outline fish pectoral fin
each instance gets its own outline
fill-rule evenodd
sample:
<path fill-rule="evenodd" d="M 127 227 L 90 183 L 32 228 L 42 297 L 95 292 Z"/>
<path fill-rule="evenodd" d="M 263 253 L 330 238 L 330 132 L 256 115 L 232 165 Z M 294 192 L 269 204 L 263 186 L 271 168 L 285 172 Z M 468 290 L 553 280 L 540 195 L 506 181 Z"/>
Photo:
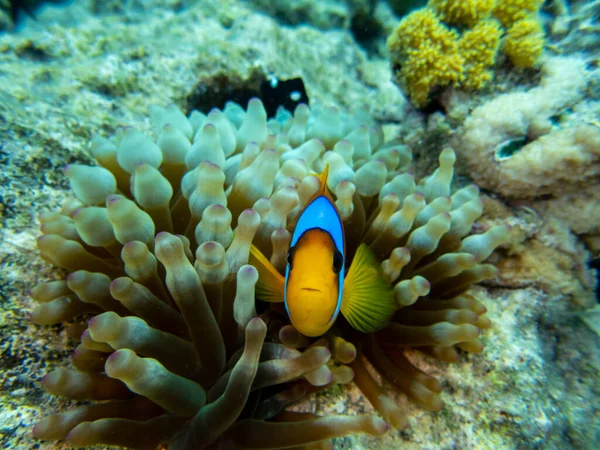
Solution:
<path fill-rule="evenodd" d="M 265 256 L 253 245 L 251 245 L 249 259 L 249 264 L 253 265 L 257 270 L 259 275 L 255 290 L 256 297 L 260 300 L 268 302 L 279 303 L 284 301 L 284 278 L 275 268 Z"/>
<path fill-rule="evenodd" d="M 377 331 L 387 325 L 397 309 L 394 301 L 393 288 L 384 276 L 379 263 L 366 244 L 360 244 L 344 282 L 343 296 L 341 311 L 352 327 L 362 332 L 369 333 Z"/>

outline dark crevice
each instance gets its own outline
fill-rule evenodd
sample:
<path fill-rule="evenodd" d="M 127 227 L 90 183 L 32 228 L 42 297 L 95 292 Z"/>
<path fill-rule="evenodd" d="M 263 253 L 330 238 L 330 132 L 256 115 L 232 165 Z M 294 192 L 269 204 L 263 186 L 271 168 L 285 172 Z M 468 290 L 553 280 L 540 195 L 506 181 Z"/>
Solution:
<path fill-rule="evenodd" d="M 44 3 L 53 4 L 64 4 L 68 3 L 68 0 L 10 0 L 4 4 L 0 3 L 0 7 L 9 15 L 14 25 L 18 25 L 23 18 L 27 16 L 35 19 L 36 10 Z"/>
<path fill-rule="evenodd" d="M 206 114 L 213 108 L 223 109 L 225 105 L 228 101 L 233 101 L 245 108 L 249 100 L 260 95 L 260 87 L 265 78 L 262 73 L 255 72 L 247 79 L 243 79 L 233 76 L 225 74 L 218 74 L 207 79 L 200 80 L 187 97 L 186 102 L 186 108 L 188 112 L 195 109 Z"/>
<path fill-rule="evenodd" d="M 15 50 L 15 53 L 21 58 L 36 62 L 47 62 L 53 60 L 53 56 L 49 53 L 42 47 L 31 41 L 27 41 L 22 45 L 18 46 Z"/>
<path fill-rule="evenodd" d="M 529 141 L 526 137 L 522 138 L 518 138 L 512 139 L 500 145 L 496 151 L 496 155 L 498 159 L 505 159 L 509 158 L 520 151 Z"/>
<path fill-rule="evenodd" d="M 286 80 L 278 80 L 274 78 L 270 80 L 261 82 L 260 93 L 260 97 L 267 111 L 269 118 L 274 116 L 279 106 L 283 106 L 289 111 L 293 111 L 299 103 L 309 103 L 309 101 L 302 78 L 297 78 Z"/>
<path fill-rule="evenodd" d="M 353 15 L 350 25 L 350 30 L 352 35 L 359 45 L 361 45 L 366 51 L 374 51 L 376 42 L 384 37 L 384 30 L 380 22 L 368 11 L 360 11 Z"/>
<path fill-rule="evenodd" d="M 281 80 L 274 77 L 267 77 L 262 73 L 255 72 L 249 79 L 242 79 L 224 74 L 220 74 L 208 79 L 201 80 L 187 97 L 186 102 L 186 108 L 188 112 L 195 109 L 207 114 L 213 108 L 223 109 L 228 101 L 236 102 L 245 109 L 250 99 L 254 97 L 260 98 L 266 109 L 268 117 L 274 117 L 278 107 L 282 106 L 292 112 L 299 103 L 308 103 L 309 101 L 302 79 L 298 78 L 286 80 Z"/>
<path fill-rule="evenodd" d="M 596 290 L 595 290 L 597 302 L 600 303 L 600 257 L 595 257 L 597 258 L 592 258 L 590 262 L 589 263 L 589 267 L 594 270 L 595 270 L 595 274 L 597 281 Z"/>

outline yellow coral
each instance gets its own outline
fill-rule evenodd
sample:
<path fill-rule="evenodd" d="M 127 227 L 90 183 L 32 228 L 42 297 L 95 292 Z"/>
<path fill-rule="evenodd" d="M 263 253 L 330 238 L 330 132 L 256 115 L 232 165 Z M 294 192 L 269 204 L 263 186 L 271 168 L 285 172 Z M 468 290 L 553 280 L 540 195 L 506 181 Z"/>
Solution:
<path fill-rule="evenodd" d="M 403 19 L 388 39 L 387 44 L 390 52 L 395 53 L 402 52 L 404 49 L 415 48 L 437 42 L 453 41 L 457 39 L 457 34 L 441 24 L 438 18 L 431 9 L 424 8 L 414 12 Z"/>
<path fill-rule="evenodd" d="M 474 25 L 477 21 L 488 18 L 495 4 L 495 0 L 429 0 L 428 6 L 436 11 L 442 20 L 450 24 L 457 24 L 470 26 Z"/>
<path fill-rule="evenodd" d="M 422 107 L 427 104 L 429 93 L 436 87 L 458 84 L 463 78 L 463 65 L 464 61 L 458 50 L 458 34 L 441 23 L 432 10 L 426 8 L 416 11 L 403 19 L 389 38 L 387 43 L 392 59 L 393 64 L 400 67 L 399 75 L 406 85 L 407 90 L 413 104 L 418 107 Z"/>
<path fill-rule="evenodd" d="M 429 0 L 428 7 L 416 11 L 404 18 L 388 39 L 387 43 L 398 82 L 405 88 L 413 104 L 417 107 L 423 107 L 428 103 L 430 95 L 437 88 L 448 86 L 457 86 L 467 90 L 481 89 L 493 76 L 492 68 L 499 48 L 504 27 L 509 27 L 502 48 L 516 67 L 533 67 L 543 52 L 544 35 L 541 25 L 534 15 L 541 5 L 542 0 L 464 0 Z M 448 27 L 446 23 L 465 26 L 461 36 L 458 31 Z M 489 17 L 493 13 L 498 20 Z"/>
<path fill-rule="evenodd" d="M 542 27 L 539 21 L 535 19 L 527 18 L 515 22 L 508 30 L 503 45 L 503 51 L 509 58 L 516 67 L 527 68 L 534 66 L 539 59 L 543 51 L 544 39 L 544 35 Z"/>
<path fill-rule="evenodd" d="M 500 39 L 503 31 L 498 21 L 492 19 L 488 19 L 477 23 L 472 29 L 465 32 L 461 37 L 458 44 L 460 53 L 464 59 L 464 80 L 461 86 L 466 89 L 471 90 L 479 89 L 484 86 L 486 82 L 492 78 L 493 72 L 489 69 L 493 66 L 500 43 Z"/>
<path fill-rule="evenodd" d="M 499 0 L 493 10 L 493 15 L 501 22 L 503 26 L 507 28 L 516 22 L 529 16 L 536 13 L 537 13 L 544 0 Z"/>

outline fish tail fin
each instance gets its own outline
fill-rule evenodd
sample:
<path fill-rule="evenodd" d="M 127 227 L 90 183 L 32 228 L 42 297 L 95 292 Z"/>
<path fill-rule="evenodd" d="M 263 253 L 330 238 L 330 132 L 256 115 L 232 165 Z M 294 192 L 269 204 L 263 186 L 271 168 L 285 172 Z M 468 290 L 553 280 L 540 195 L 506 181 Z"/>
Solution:
<path fill-rule="evenodd" d="M 259 275 L 255 290 L 256 296 L 259 300 L 275 303 L 284 302 L 284 278 L 275 268 L 270 262 L 260 251 L 257 247 L 251 244 L 249 259 L 249 264 L 253 265 L 257 270 Z"/>
<path fill-rule="evenodd" d="M 393 316 L 397 308 L 394 299 L 393 288 L 384 276 L 379 263 L 366 244 L 362 243 L 359 247 L 344 282 L 343 298 L 341 312 L 353 328 L 365 333 L 369 333 L 379 330 L 386 326 Z"/>

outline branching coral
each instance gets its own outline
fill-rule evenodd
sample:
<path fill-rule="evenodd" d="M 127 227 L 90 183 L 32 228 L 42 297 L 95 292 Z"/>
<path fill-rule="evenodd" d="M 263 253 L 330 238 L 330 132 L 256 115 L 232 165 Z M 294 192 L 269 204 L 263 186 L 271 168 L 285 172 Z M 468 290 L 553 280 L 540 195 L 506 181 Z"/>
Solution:
<path fill-rule="evenodd" d="M 389 38 L 387 44 L 392 57 L 393 64 L 398 66 L 400 79 L 405 83 L 412 102 L 419 107 L 423 106 L 427 103 L 430 92 L 437 87 L 457 85 L 462 81 L 464 58 L 459 54 L 458 39 L 458 34 L 441 23 L 432 11 L 428 9 L 422 9 L 411 14 L 402 20 Z"/>
<path fill-rule="evenodd" d="M 475 25 L 479 20 L 485 19 L 490 17 L 493 8 L 496 2 L 493 0 L 464 0 L 460 1 L 452 0 L 429 0 L 428 6 L 434 10 L 445 23 L 471 26 Z"/>
<path fill-rule="evenodd" d="M 530 1 L 516 0 L 497 2 L 490 0 L 430 0 L 426 8 L 415 11 L 403 19 L 387 40 L 392 64 L 397 71 L 397 82 L 404 86 L 413 104 L 418 107 L 424 107 L 429 101 L 430 94 L 437 89 L 449 86 L 472 90 L 481 89 L 492 77 L 492 70 L 500 44 L 500 39 L 506 28 L 507 32 L 502 49 L 516 67 L 524 68 L 533 67 L 539 60 L 544 46 L 544 34 L 540 23 L 535 15 L 541 4 L 539 0 Z M 490 19 L 491 14 L 501 22 Z"/>
<path fill-rule="evenodd" d="M 526 18 L 513 23 L 508 29 L 504 40 L 502 49 L 516 67 L 526 68 L 533 67 L 540 57 L 542 53 L 545 40 L 542 25 L 537 19 Z"/>
<path fill-rule="evenodd" d="M 44 214 L 38 246 L 43 259 L 70 272 L 66 280 L 43 283 L 32 290 L 31 296 L 39 302 L 32 315 L 37 324 L 52 324 L 87 316 L 87 325 L 70 324 L 70 335 L 81 338 L 73 357 L 73 369 L 59 368 L 44 377 L 43 384 L 50 393 L 75 399 L 100 401 L 46 417 L 33 430 L 40 439 L 65 439 L 73 445 L 85 446 L 103 443 L 143 449 L 166 443 L 170 449 L 299 447 L 356 431 L 380 436 L 388 427 L 381 418 L 341 416 L 321 418 L 285 412 L 287 404 L 331 384 L 355 381 L 386 421 L 397 428 L 407 425 L 401 410 L 368 371 L 369 363 L 407 396 L 431 411 L 441 409 L 440 382 L 416 368 L 403 352 L 408 346 L 450 363 L 457 359 L 457 348 L 472 352 L 481 352 L 480 331 L 488 327 L 484 306 L 466 292 L 471 284 L 495 275 L 495 267 L 483 262 L 508 236 L 503 225 L 469 237 L 473 223 L 482 214 L 482 203 L 475 185 L 450 193 L 455 156 L 451 148 L 441 152 L 439 170 L 417 182 L 406 170 L 411 157 L 400 145 L 384 144 L 381 130 L 365 115 L 345 115 L 336 108 L 298 106 L 293 115 L 283 109 L 269 122 L 261 102 L 253 98 L 245 111 L 235 103 L 205 116 L 195 111 L 187 118 L 176 108 L 154 108 L 152 122 L 158 137 L 156 141 L 131 128 L 120 129 L 114 139 L 93 138 L 90 150 L 101 166 L 70 165 L 65 170 L 77 199 L 67 201 L 61 212 Z M 372 335 L 355 332 L 342 319 L 324 336 L 313 341 L 299 334 L 288 322 L 284 310 L 255 301 L 256 268 L 246 264 L 252 242 L 281 270 L 286 259 L 294 219 L 320 183 L 314 172 L 323 170 L 329 164 L 329 184 L 344 223 L 349 256 L 364 242 L 369 246 L 393 288 L 398 311 L 390 325 Z"/>
<path fill-rule="evenodd" d="M 493 9 L 493 15 L 501 22 L 504 27 L 508 27 L 518 21 L 536 14 L 543 3 L 543 0 L 503 0 L 501 1 L 497 1 Z"/>
<path fill-rule="evenodd" d="M 464 59 L 464 80 L 461 87 L 470 90 L 476 90 L 481 88 L 493 77 L 493 73 L 491 69 L 495 61 L 497 51 L 500 45 L 500 41 L 502 30 L 497 21 L 492 19 L 478 22 L 473 28 L 463 33 L 459 41 L 459 50 Z"/>

